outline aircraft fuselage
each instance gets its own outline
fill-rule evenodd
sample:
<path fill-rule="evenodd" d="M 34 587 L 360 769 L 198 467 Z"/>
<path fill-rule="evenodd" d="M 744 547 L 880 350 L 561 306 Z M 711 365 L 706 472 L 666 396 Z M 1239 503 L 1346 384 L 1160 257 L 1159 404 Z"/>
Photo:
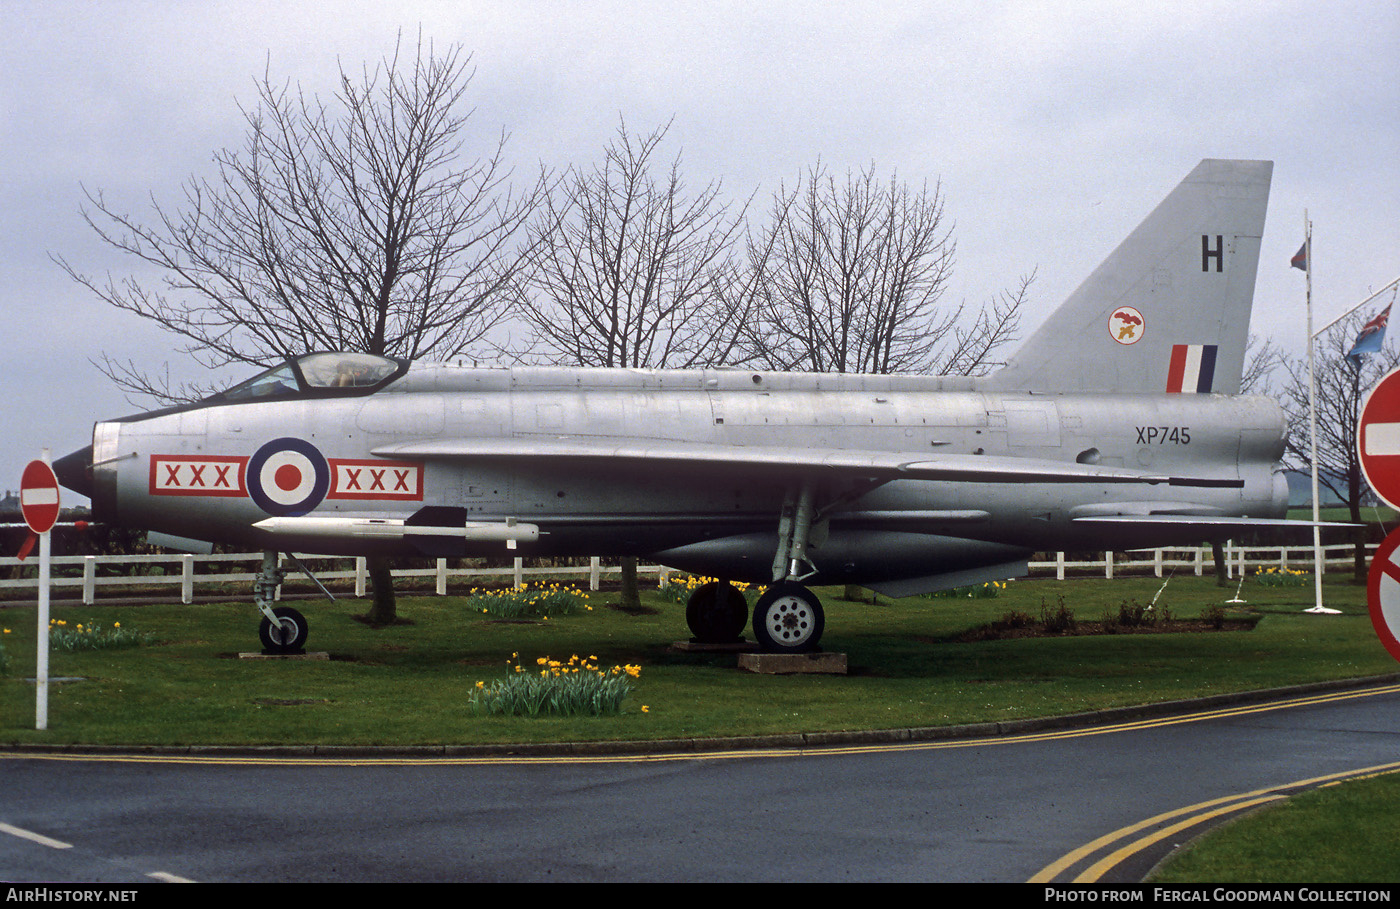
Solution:
<path fill-rule="evenodd" d="M 1032 551 L 1147 546 L 1202 540 L 1202 528 L 1103 526 L 1074 520 L 1096 514 L 1171 514 L 1278 517 L 1287 503 L 1277 464 L 1283 449 L 1283 418 L 1275 401 L 1259 397 L 1167 394 L 1021 394 L 979 391 L 974 380 L 915 377 L 619 370 L 505 369 L 421 366 L 370 395 L 207 404 L 98 424 L 94 437 L 94 503 L 98 518 L 182 536 L 306 553 L 501 555 L 500 539 L 417 540 L 279 529 L 255 527 L 270 516 L 359 519 L 403 518 L 426 509 L 451 509 L 441 522 L 524 523 L 539 527 L 538 538 L 518 542 L 520 555 L 637 555 L 736 580 L 770 580 L 777 521 L 795 471 L 776 458 L 770 469 L 736 469 L 728 462 L 675 464 L 625 455 L 630 450 L 681 445 L 760 450 L 890 452 L 909 462 L 952 455 L 1015 458 L 1220 480 L 1223 485 L 951 482 L 803 468 L 815 481 L 817 506 L 828 508 L 809 553 L 823 583 L 879 583 L 1015 562 Z"/>

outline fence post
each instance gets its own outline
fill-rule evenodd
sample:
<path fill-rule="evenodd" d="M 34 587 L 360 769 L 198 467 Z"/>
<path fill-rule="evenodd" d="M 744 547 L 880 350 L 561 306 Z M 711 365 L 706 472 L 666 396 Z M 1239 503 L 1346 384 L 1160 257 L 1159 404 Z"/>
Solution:
<path fill-rule="evenodd" d="M 436 562 L 436 593 L 439 595 L 447 595 L 447 558 L 438 558 Z"/>
<path fill-rule="evenodd" d="M 1062 582 L 1065 578 L 1065 552 L 1060 551 L 1056 553 L 1056 579 Z"/>
<path fill-rule="evenodd" d="M 523 557 L 516 557 L 513 564 L 514 572 L 514 586 L 519 589 L 523 583 Z"/>
<path fill-rule="evenodd" d="M 96 556 L 84 556 L 83 571 L 82 601 L 84 605 L 92 605 L 95 601 L 95 582 Z"/>
<path fill-rule="evenodd" d="M 1203 576 L 1204 558 L 1204 547 L 1197 545 L 1195 552 L 1195 574 L 1198 578 Z"/>
<path fill-rule="evenodd" d="M 601 559 L 597 556 L 592 556 L 590 562 L 590 591 L 596 592 L 600 590 Z"/>
<path fill-rule="evenodd" d="M 1112 551 L 1105 551 L 1105 578 L 1111 580 L 1113 577 L 1113 555 Z"/>
<path fill-rule="evenodd" d="M 1163 550 L 1159 548 L 1154 551 L 1154 573 L 1157 578 L 1161 578 L 1163 569 Z"/>
<path fill-rule="evenodd" d="M 364 598 L 366 591 L 366 587 L 367 561 L 365 557 L 356 557 L 355 562 L 355 574 L 354 581 L 356 598 Z"/>
<path fill-rule="evenodd" d="M 194 556 L 190 554 L 184 554 L 180 556 L 181 566 L 181 602 L 187 605 L 193 602 L 194 572 Z"/>

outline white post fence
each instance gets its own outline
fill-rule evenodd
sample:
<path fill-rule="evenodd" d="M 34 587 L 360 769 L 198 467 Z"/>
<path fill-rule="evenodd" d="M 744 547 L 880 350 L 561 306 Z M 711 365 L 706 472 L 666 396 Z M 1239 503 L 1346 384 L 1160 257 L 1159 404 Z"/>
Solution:
<path fill-rule="evenodd" d="M 55 589 L 79 588 L 83 605 L 96 603 L 99 588 L 109 592 L 120 587 L 161 588 L 178 587 L 182 603 L 193 603 L 196 587 L 219 585 L 252 585 L 262 555 L 258 553 L 200 555 L 174 553 L 150 555 L 68 556 L 53 557 L 54 576 L 51 583 Z M 620 567 L 603 565 L 598 556 L 581 565 L 557 567 L 525 567 L 520 557 L 508 568 L 457 567 L 449 565 L 449 559 L 436 559 L 430 566 L 394 570 L 395 578 L 432 578 L 434 592 L 447 596 L 452 582 L 483 586 L 499 586 L 508 580 L 517 587 L 530 580 L 566 579 L 584 581 L 592 592 L 599 590 L 605 577 L 620 575 Z M 322 583 L 333 589 L 337 582 L 347 581 L 355 597 L 365 597 L 369 585 L 365 558 L 311 556 L 300 559 Z M 14 577 L 16 566 L 32 567 L 34 562 L 0 557 L 0 601 L 24 599 L 37 589 L 37 577 Z M 638 576 L 656 575 L 658 587 L 665 587 L 673 571 L 660 566 L 638 565 Z M 283 562 L 288 584 L 305 579 L 295 567 Z M 124 569 L 119 574 L 99 572 L 101 567 Z M 230 598 L 242 597 L 244 590 L 228 591 Z"/>
<path fill-rule="evenodd" d="M 197 587 L 222 584 L 252 585 L 261 556 L 257 553 L 205 555 L 175 554 L 53 557 L 53 588 L 80 588 L 82 604 L 96 603 L 99 588 L 106 591 L 122 587 L 179 587 L 181 602 L 192 603 Z M 1098 558 L 1071 562 L 1062 551 L 1049 560 L 1030 562 L 1031 576 L 1101 576 L 1108 578 L 1149 574 L 1159 577 L 1185 569 L 1199 577 L 1215 569 L 1210 547 L 1175 547 L 1124 553 L 1102 553 Z M 620 567 L 602 565 L 597 556 L 586 563 L 561 567 L 525 567 L 520 557 L 508 569 L 452 566 L 447 559 L 438 559 L 431 566 L 396 570 L 396 578 L 431 578 L 437 595 L 447 595 L 452 585 L 499 586 L 508 579 L 515 585 L 549 579 L 586 579 L 589 590 L 598 591 L 605 577 L 620 575 Z M 1313 547 L 1246 547 L 1227 544 L 1224 551 L 1228 577 L 1236 578 L 1253 569 L 1300 567 L 1303 571 L 1312 568 Z M 349 581 L 356 597 L 365 596 L 368 585 L 364 558 L 308 557 L 303 560 L 323 584 Z M 37 589 L 37 577 L 12 578 L 15 566 L 33 567 L 13 557 L 0 558 L 0 599 L 21 600 Z M 1323 565 L 1350 569 L 1353 559 L 1352 543 L 1328 545 Z M 638 565 L 639 576 L 656 575 L 658 586 L 665 588 L 672 570 L 660 566 Z M 288 583 L 301 578 L 300 572 L 286 566 Z M 120 574 L 99 572 L 99 567 L 127 568 Z M 226 591 L 231 599 L 245 595 L 244 589 Z M 216 566 L 229 566 L 227 571 L 208 571 Z"/>

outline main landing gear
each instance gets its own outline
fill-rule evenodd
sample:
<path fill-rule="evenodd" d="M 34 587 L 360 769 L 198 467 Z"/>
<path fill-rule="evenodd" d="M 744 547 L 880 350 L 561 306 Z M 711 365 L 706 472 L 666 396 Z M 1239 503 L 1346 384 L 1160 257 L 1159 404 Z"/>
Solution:
<path fill-rule="evenodd" d="M 773 564 L 773 582 L 755 603 L 752 616 L 752 630 L 761 650 L 776 653 L 803 653 L 817 650 L 824 628 L 824 612 L 818 597 L 799 581 L 816 574 L 816 569 L 806 555 L 815 528 L 826 524 L 814 520 L 814 496 L 811 482 L 804 482 L 788 492 L 780 519 L 778 545 Z M 727 581 L 706 583 L 694 592 L 687 604 L 687 621 L 698 643 L 733 643 L 743 631 L 747 607 L 743 596 Z"/>
<path fill-rule="evenodd" d="M 785 580 L 773 583 L 757 600 L 752 613 L 752 629 L 761 651 L 778 653 L 801 653 L 816 650 L 824 628 L 824 612 L 819 599 L 811 590 L 797 582 Z M 749 618 L 749 610 L 744 595 L 727 581 L 713 581 L 696 588 L 687 602 L 686 617 L 695 643 L 718 644 L 739 643 Z"/>
<path fill-rule="evenodd" d="M 801 653 L 816 650 L 824 629 L 824 614 L 820 601 L 813 592 L 801 584 L 791 581 L 780 581 L 769 587 L 755 605 L 753 617 L 753 632 L 762 651 L 781 653 Z"/>

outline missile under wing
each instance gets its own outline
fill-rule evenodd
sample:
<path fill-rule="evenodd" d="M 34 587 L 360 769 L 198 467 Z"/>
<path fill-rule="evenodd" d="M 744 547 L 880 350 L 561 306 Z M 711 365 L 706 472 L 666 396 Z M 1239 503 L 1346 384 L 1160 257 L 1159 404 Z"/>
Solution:
<path fill-rule="evenodd" d="M 196 539 L 256 546 L 270 553 L 258 596 L 269 646 L 299 646 L 306 622 L 270 608 L 278 552 L 383 555 L 632 555 L 724 580 L 700 589 L 687 612 L 697 636 L 733 638 L 748 619 L 730 580 L 770 585 L 753 612 L 753 633 L 767 649 L 799 651 L 816 648 L 825 619 L 811 585 L 856 583 L 895 596 L 1016 576 L 1036 550 L 1127 548 L 1195 542 L 1282 518 L 1287 495 L 1279 469 L 1285 424 L 1275 401 L 1238 394 L 1272 166 L 1270 162 L 1207 160 L 1194 169 L 997 373 L 981 379 L 957 377 L 541 368 L 473 368 L 331 352 L 302 356 L 197 404 L 96 424 L 92 446 L 57 463 L 62 482 L 92 497 L 96 518 Z"/>

